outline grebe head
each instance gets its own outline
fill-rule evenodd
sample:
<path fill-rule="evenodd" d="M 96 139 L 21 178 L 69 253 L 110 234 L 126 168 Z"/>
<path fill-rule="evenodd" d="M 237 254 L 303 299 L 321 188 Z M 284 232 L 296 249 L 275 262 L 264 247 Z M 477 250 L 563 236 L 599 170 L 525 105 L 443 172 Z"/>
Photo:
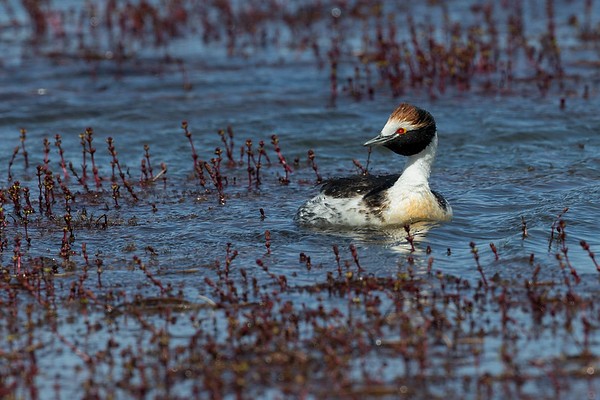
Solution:
<path fill-rule="evenodd" d="M 406 103 L 401 103 L 390 116 L 386 124 L 378 136 L 364 143 L 364 146 L 382 145 L 400 155 L 409 156 L 417 154 L 424 150 L 434 139 L 436 135 L 436 127 L 434 119 L 430 113 L 425 110 Z"/>

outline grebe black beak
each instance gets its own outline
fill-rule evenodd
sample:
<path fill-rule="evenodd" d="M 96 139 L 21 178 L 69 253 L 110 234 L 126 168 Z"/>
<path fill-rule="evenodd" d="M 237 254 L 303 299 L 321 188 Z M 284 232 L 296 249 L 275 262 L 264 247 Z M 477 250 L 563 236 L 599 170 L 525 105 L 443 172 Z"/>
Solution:
<path fill-rule="evenodd" d="M 385 136 L 381 134 L 378 135 L 378 136 L 364 143 L 363 146 L 367 146 L 382 145 L 388 142 L 393 139 L 394 139 L 394 135 L 389 136 Z"/>

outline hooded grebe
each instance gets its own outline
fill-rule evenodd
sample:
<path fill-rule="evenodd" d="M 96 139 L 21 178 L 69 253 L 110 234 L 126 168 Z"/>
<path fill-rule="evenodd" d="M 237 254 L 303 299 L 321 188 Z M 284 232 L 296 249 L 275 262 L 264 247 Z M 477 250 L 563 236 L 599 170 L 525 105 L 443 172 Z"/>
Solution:
<path fill-rule="evenodd" d="M 428 111 L 403 102 L 394 111 L 378 136 L 364 143 L 365 146 L 382 145 L 396 153 L 408 157 L 406 164 L 401 174 L 395 174 L 379 176 L 363 175 L 332 179 L 325 182 L 320 193 L 300 207 L 294 219 L 300 224 L 324 226 L 340 225 L 345 226 L 368 226 L 405 225 L 421 221 L 449 221 L 452 217 L 452 209 L 442 195 L 430 189 L 428 182 L 438 143 L 435 121 Z"/>

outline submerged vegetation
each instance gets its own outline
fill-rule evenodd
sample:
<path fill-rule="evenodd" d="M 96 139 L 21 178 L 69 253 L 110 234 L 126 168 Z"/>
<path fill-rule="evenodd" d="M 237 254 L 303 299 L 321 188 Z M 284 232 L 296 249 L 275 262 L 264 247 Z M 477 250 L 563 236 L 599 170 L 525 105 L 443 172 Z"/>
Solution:
<path fill-rule="evenodd" d="M 581 238 L 572 227 L 568 208 L 548 217 L 544 245 L 530 252 L 531 223 L 521 215 L 512 235 L 524 247 L 518 256 L 504 254 L 502 244 L 463 237 L 472 258 L 463 266 L 466 276 L 445 272 L 439 260 L 451 258 L 454 249 L 431 247 L 407 226 L 397 233 L 403 245 L 389 274 L 372 273 L 363 245 L 335 236 L 329 253 L 288 253 L 285 242 L 292 234 L 272 224 L 284 196 L 324 180 L 316 149 L 290 150 L 284 136 L 267 131 L 259 138 L 244 138 L 243 126 L 226 126 L 202 138 L 209 146 L 198 147 L 201 128 L 184 121 L 172 130 L 178 158 L 188 160 L 186 169 L 175 171 L 163 160 L 166 152 L 149 142 L 140 147 L 137 159 L 123 159 L 119 152 L 124 133 L 100 138 L 92 127 L 82 129 L 77 143 L 61 134 L 48 135 L 40 144 L 31 141 L 27 127 L 17 127 L 3 145 L 15 147 L 2 164 L 0 196 L 0 398 L 146 398 L 300 397 L 385 398 L 561 398 L 570 394 L 592 398 L 600 393 L 597 376 L 600 367 L 598 285 L 599 268 L 593 238 Z M 592 0 L 573 2 L 573 15 L 557 17 L 556 0 L 542 2 L 543 24 L 527 29 L 528 2 L 429 2 L 395 10 L 383 1 L 213 1 L 124 2 L 108 0 L 65 9 L 47 1 L 1 1 L 0 39 L 13 33 L 25 57 L 42 57 L 57 63 L 82 62 L 92 79 L 108 70 L 117 79 L 134 70 L 181 74 L 183 92 L 195 90 L 187 74 L 195 59 L 170 54 L 179 40 L 194 40 L 212 52 L 224 51 L 228 58 L 249 59 L 264 53 L 308 57 L 329 84 L 323 104 L 370 99 L 377 95 L 398 97 L 419 91 L 434 99 L 451 92 L 509 96 L 536 91 L 543 96 L 558 96 L 557 107 L 566 107 L 569 96 L 594 97 L 598 36 Z M 370 151 L 365 161 L 351 160 L 359 173 L 369 173 Z M 216 225 L 231 224 L 229 236 L 214 238 Z M 241 218 L 232 211 L 232 202 L 250 211 Z M 471 19 L 457 19 L 453 7 L 469 13 Z M 577 40 L 567 46 L 559 39 L 568 33 Z M 238 243 L 241 235 L 251 236 L 250 243 Z"/>

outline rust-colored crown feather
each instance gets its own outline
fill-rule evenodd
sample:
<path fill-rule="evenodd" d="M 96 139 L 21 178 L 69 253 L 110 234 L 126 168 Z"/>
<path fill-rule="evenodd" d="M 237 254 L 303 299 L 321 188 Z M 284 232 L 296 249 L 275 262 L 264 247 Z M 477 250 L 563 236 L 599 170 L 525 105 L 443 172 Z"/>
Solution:
<path fill-rule="evenodd" d="M 435 121 L 432 115 L 427 111 L 423 109 L 419 108 L 407 103 L 401 103 L 392 113 L 389 118 L 391 120 L 408 122 L 412 125 L 417 129 L 432 125 L 435 127 Z"/>

